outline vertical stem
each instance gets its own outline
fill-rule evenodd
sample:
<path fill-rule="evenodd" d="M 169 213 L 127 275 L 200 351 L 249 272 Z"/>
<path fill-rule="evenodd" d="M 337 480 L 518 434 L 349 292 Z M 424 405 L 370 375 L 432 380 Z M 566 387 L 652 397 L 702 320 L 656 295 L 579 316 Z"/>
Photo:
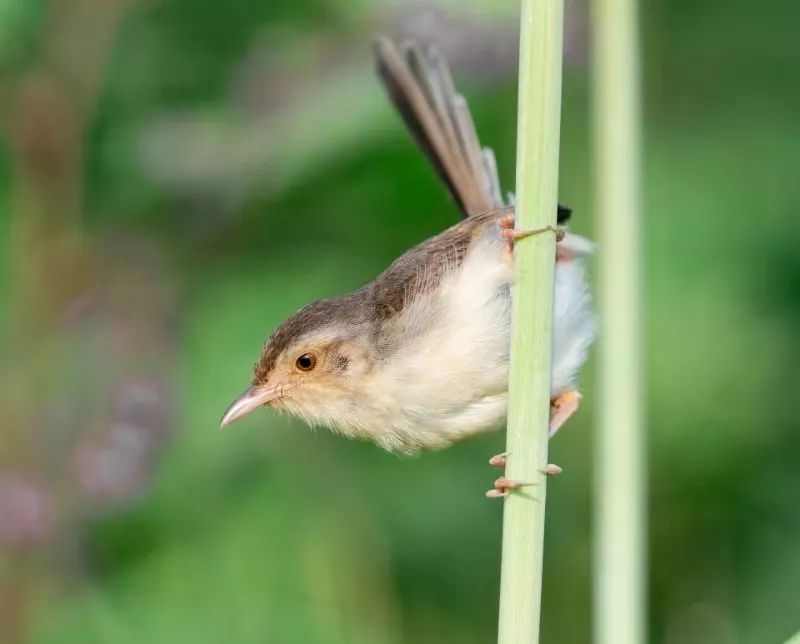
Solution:
<path fill-rule="evenodd" d="M 594 144 L 599 248 L 599 299 L 602 321 L 599 379 L 600 396 L 596 478 L 595 612 L 595 644 L 640 644 L 645 641 L 645 489 L 640 320 L 640 157 L 639 59 L 636 0 L 594 0 Z"/>
<path fill-rule="evenodd" d="M 515 491 L 505 500 L 498 642 L 502 644 L 531 644 L 539 641 L 546 479 L 543 470 L 547 462 L 552 326 L 552 308 L 555 244 L 555 234 L 547 233 L 521 240 L 515 247 L 516 284 L 513 288 L 513 304 L 507 445 L 509 478 L 534 484 Z M 516 227 L 520 229 L 533 229 L 554 226 L 557 203 L 563 25 L 563 0 L 523 0 L 522 7 L 519 84 Z"/>
<path fill-rule="evenodd" d="M 798 632 L 788 640 L 784 643 L 787 644 L 800 644 L 800 632 Z"/>

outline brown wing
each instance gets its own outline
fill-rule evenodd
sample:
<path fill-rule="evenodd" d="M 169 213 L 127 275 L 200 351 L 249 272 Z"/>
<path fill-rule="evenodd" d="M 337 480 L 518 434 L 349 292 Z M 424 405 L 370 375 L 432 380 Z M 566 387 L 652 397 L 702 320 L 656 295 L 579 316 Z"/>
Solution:
<path fill-rule="evenodd" d="M 444 274 L 459 267 L 465 256 L 474 238 L 487 226 L 495 222 L 498 215 L 512 211 L 508 208 L 472 216 L 409 250 L 392 263 L 371 285 L 369 296 L 378 319 L 385 320 L 402 311 L 406 304 L 416 296 L 434 289 L 440 282 Z"/>

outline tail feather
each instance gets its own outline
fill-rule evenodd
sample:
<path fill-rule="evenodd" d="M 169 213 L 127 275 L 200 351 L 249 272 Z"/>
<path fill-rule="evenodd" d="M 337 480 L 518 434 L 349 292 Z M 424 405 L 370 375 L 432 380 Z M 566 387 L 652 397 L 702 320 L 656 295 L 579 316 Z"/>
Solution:
<path fill-rule="evenodd" d="M 422 47 L 415 43 L 407 43 L 400 52 L 389 38 L 379 37 L 374 46 L 377 69 L 393 103 L 400 113 L 416 142 L 429 159 L 447 186 L 462 213 L 467 217 L 505 206 L 499 188 L 499 179 L 491 150 L 482 148 L 465 98 L 457 93 L 447 64 L 435 49 Z"/>
<path fill-rule="evenodd" d="M 447 62 L 434 47 L 424 47 L 414 42 L 405 43 L 400 50 L 388 37 L 377 37 L 373 45 L 377 71 L 392 101 L 419 147 L 431 162 L 464 216 L 468 217 L 511 205 L 513 198 L 507 202 L 503 199 L 494 152 L 489 148 L 481 146 L 475 125 L 466 100 L 456 89 Z M 559 204 L 557 218 L 559 224 L 565 223 L 571 216 L 571 209 Z"/>

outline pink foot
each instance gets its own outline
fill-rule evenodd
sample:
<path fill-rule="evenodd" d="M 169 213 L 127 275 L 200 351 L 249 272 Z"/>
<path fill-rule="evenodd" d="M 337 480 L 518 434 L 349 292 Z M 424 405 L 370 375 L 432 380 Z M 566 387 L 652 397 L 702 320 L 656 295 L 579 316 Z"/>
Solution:
<path fill-rule="evenodd" d="M 551 400 L 551 406 L 552 414 L 549 427 L 549 437 L 552 438 L 560 428 L 572 415 L 578 409 L 581 396 L 577 390 L 568 390 L 561 393 Z"/>
<path fill-rule="evenodd" d="M 499 467 L 503 468 L 506 467 L 507 461 L 507 452 L 502 452 L 504 453 L 497 454 L 491 457 L 488 462 L 491 466 L 495 467 Z"/>
<path fill-rule="evenodd" d="M 489 463 L 491 466 L 503 468 L 507 466 L 507 453 L 505 452 L 493 456 L 489 459 Z M 541 471 L 544 473 L 551 476 L 560 474 L 563 470 L 560 466 L 553 464 L 549 464 Z"/>
<path fill-rule="evenodd" d="M 561 241 L 564 237 L 565 233 L 562 229 L 552 226 L 547 226 L 539 229 L 519 230 L 514 228 L 515 223 L 515 219 L 514 215 L 505 215 L 498 218 L 497 223 L 500 229 L 501 234 L 507 241 L 509 249 L 513 249 L 514 242 L 532 236 L 542 234 L 546 232 L 551 232 L 555 233 L 557 241 Z"/>
<path fill-rule="evenodd" d="M 494 488 L 486 492 L 487 498 L 503 498 L 509 495 L 510 491 L 517 488 L 527 486 L 534 485 L 534 483 L 528 483 L 511 480 L 503 476 L 494 481 Z M 490 465 L 501 467 L 505 467 L 506 463 L 506 453 L 502 453 L 492 457 L 489 461 Z M 558 465 L 552 464 L 548 464 L 541 472 L 547 475 L 552 476 L 560 474 L 563 470 Z"/>
<path fill-rule="evenodd" d="M 503 475 L 494 482 L 494 488 L 486 492 L 487 498 L 502 498 L 508 496 L 511 490 L 527 486 L 531 486 L 536 484 L 529 482 L 521 482 L 508 479 Z"/>

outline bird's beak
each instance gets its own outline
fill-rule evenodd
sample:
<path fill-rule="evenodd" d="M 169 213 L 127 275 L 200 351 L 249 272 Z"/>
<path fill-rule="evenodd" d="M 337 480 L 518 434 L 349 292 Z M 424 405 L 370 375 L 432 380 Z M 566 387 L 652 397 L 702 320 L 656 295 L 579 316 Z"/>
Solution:
<path fill-rule="evenodd" d="M 225 412 L 220 422 L 220 427 L 224 427 L 264 405 L 283 396 L 284 387 L 279 385 L 277 386 L 253 385 L 234 400 Z"/>

